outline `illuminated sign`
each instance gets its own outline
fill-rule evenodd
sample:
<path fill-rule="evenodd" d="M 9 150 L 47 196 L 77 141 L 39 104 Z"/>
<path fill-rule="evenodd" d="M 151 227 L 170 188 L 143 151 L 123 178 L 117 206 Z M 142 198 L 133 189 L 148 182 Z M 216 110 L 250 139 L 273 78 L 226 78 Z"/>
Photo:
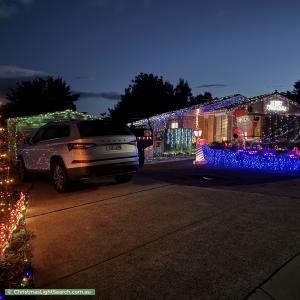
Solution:
<path fill-rule="evenodd" d="M 286 112 L 288 109 L 288 107 L 283 104 L 283 101 L 277 100 L 271 100 L 266 106 L 266 110 L 272 112 Z"/>

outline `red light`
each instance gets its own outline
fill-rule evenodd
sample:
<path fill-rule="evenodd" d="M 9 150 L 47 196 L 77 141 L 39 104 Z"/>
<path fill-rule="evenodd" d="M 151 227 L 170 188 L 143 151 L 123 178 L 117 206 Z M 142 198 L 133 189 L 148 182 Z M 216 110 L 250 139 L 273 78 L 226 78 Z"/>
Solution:
<path fill-rule="evenodd" d="M 83 150 L 94 147 L 97 145 L 94 143 L 68 143 L 67 146 L 69 151 L 74 150 Z"/>

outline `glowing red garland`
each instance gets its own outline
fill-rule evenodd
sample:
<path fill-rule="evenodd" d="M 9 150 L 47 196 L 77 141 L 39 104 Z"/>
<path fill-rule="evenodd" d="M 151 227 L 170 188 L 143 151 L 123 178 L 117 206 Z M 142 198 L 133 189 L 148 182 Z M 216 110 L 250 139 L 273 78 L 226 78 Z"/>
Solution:
<path fill-rule="evenodd" d="M 7 222 L 5 223 L 0 223 L 0 257 L 4 254 L 5 250 L 8 246 L 13 232 L 17 227 L 21 218 L 23 217 L 23 212 L 26 208 L 25 203 L 26 197 L 25 195 L 22 191 L 18 200 L 14 207 L 10 212 L 10 214 Z"/>

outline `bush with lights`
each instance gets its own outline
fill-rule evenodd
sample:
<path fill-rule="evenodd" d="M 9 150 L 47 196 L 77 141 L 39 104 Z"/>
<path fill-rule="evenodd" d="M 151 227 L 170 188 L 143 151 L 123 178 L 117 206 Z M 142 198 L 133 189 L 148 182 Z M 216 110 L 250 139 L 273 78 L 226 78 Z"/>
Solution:
<path fill-rule="evenodd" d="M 16 190 L 14 183 L 14 180 L 11 175 L 11 161 L 9 153 L 7 149 L 8 139 L 9 139 L 5 128 L 1 126 L 0 129 L 0 297 L 4 292 L 4 288 L 14 288 L 27 287 L 32 284 L 31 266 L 31 254 L 29 242 L 33 235 L 27 231 L 25 221 L 25 213 L 27 205 L 27 196 L 24 192 Z"/>
<path fill-rule="evenodd" d="M 268 149 L 260 148 L 262 149 L 241 148 L 237 149 L 227 148 L 216 148 L 205 145 L 203 147 L 204 156 L 210 166 L 221 168 L 219 167 L 238 169 L 252 169 L 268 171 L 278 173 L 300 173 L 300 152 L 296 149 L 279 154 L 277 149 Z"/>

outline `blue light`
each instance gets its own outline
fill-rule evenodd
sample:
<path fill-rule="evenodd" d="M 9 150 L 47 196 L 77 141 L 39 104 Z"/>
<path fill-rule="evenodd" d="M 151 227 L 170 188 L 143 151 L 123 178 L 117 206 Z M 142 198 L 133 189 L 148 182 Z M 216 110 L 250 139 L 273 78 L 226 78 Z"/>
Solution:
<path fill-rule="evenodd" d="M 27 277 L 30 277 L 31 276 L 31 272 L 29 271 L 27 271 L 23 274 Z"/>
<path fill-rule="evenodd" d="M 202 108 L 203 112 L 216 111 L 214 110 L 223 109 L 227 109 L 232 106 L 239 104 L 241 104 L 246 101 L 247 98 L 241 95 L 233 95 L 235 96 L 226 97 L 219 99 L 213 102 L 208 104 L 204 104 Z"/>
<path fill-rule="evenodd" d="M 281 173 L 294 172 L 300 172 L 300 159 L 284 154 L 275 154 L 268 152 L 272 155 L 262 155 L 258 154 L 248 153 L 248 151 L 243 152 L 226 149 L 217 149 L 211 148 L 204 144 L 203 148 L 204 156 L 207 161 L 209 165 L 216 167 L 232 168 L 245 169 L 253 169 L 262 170 Z"/>

